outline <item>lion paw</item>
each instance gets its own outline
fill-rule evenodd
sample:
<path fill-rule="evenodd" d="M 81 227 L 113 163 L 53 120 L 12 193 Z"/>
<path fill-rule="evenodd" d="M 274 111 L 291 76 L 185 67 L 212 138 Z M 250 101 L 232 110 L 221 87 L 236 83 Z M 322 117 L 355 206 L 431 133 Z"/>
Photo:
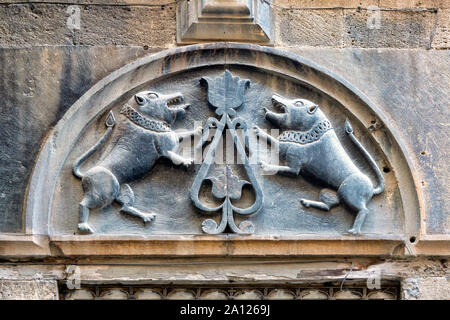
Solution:
<path fill-rule="evenodd" d="M 274 171 L 271 169 L 271 165 L 263 161 L 260 161 L 259 164 L 261 168 L 264 171 L 262 172 L 268 173 Z"/>
<path fill-rule="evenodd" d="M 305 199 L 301 199 L 300 202 L 304 207 L 309 208 L 310 206 L 309 201 Z"/>
<path fill-rule="evenodd" d="M 185 159 L 182 161 L 182 165 L 186 167 L 188 167 L 192 165 L 193 163 L 193 159 Z"/>
<path fill-rule="evenodd" d="M 354 228 L 352 228 L 348 230 L 348 233 L 355 235 L 361 234 L 360 233 L 360 231 Z"/>
<path fill-rule="evenodd" d="M 94 233 L 94 230 L 87 224 L 89 223 L 79 223 L 78 225 L 78 229 L 81 233 L 85 233 L 90 234 Z"/>
<path fill-rule="evenodd" d="M 155 219 L 156 215 L 154 214 L 142 214 L 142 219 L 144 224 L 150 223 L 151 222 Z"/>
<path fill-rule="evenodd" d="M 194 130 L 194 135 L 197 135 L 202 133 L 203 129 L 204 128 L 200 126 L 198 127 Z"/>

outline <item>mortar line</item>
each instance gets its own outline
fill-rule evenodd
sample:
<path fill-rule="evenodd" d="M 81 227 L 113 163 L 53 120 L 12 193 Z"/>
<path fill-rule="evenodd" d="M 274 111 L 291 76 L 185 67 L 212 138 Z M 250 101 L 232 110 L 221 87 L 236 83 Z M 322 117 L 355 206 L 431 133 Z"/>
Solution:
<path fill-rule="evenodd" d="M 348 261 L 329 260 L 305 261 L 298 261 L 286 260 L 282 261 L 276 260 L 272 260 L 270 261 L 228 261 L 192 262 L 185 262 L 163 263 L 102 263 L 98 262 L 88 263 L 84 262 L 80 263 L 76 262 L 69 262 L 65 263 L 61 262 L 56 263 L 48 262 L 30 262 L 32 263 L 24 262 L 12 262 L 0 263 L 0 268 L 5 265 L 8 266 L 32 266 L 39 265 L 62 266 L 70 265 L 87 266 L 134 266 L 139 267 L 158 266 L 168 266 L 191 265 L 237 265 L 245 265 L 268 264 L 308 264 L 332 262 L 336 263 L 349 264 L 352 262 Z"/>
<path fill-rule="evenodd" d="M 86 6 L 105 6 L 130 7 L 134 6 L 139 7 L 162 7 L 166 6 L 175 5 L 179 3 L 184 0 L 175 0 L 175 1 L 164 3 L 101 3 L 97 2 L 85 3 L 70 2 L 56 1 L 35 1 L 31 2 L 23 1 L 13 1 L 5 3 L 0 3 L 0 5 L 4 6 L 15 5 L 31 5 L 35 4 L 44 5 L 64 5 L 71 6 L 69 5 Z M 291 10 L 348 10 L 368 10 L 367 8 L 361 7 L 347 7 L 341 6 L 319 7 L 298 7 L 290 6 L 290 7 L 278 5 L 271 3 L 266 0 L 260 0 L 274 8 L 277 8 Z M 407 12 L 436 12 L 437 8 L 379 8 L 380 11 Z"/>
<path fill-rule="evenodd" d="M 439 10 L 437 9 L 435 13 L 435 17 L 433 27 L 430 35 L 430 39 L 428 44 L 426 48 L 426 50 L 430 50 L 431 48 L 434 37 L 436 30 L 438 22 L 438 18 Z"/>

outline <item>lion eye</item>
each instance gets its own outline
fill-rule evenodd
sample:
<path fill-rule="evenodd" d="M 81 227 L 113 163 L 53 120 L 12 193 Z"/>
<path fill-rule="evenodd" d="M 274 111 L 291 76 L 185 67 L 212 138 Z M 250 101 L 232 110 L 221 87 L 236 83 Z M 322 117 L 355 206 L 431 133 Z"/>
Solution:
<path fill-rule="evenodd" d="M 304 105 L 305 104 L 301 101 L 296 101 L 295 104 L 295 106 L 300 107 Z"/>
<path fill-rule="evenodd" d="M 149 93 L 148 96 L 149 98 L 154 99 L 158 97 L 159 96 L 155 93 Z"/>

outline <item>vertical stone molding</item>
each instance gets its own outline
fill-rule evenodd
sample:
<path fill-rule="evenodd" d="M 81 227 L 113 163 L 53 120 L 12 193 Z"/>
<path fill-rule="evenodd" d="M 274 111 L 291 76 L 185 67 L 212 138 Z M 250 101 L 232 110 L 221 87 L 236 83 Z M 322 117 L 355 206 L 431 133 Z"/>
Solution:
<path fill-rule="evenodd" d="M 246 42 L 264 44 L 272 44 L 273 40 L 273 29 L 272 14 L 270 4 L 264 1 L 258 0 L 182 0 L 177 9 L 177 43 L 184 44 L 215 41 L 225 41 Z"/>

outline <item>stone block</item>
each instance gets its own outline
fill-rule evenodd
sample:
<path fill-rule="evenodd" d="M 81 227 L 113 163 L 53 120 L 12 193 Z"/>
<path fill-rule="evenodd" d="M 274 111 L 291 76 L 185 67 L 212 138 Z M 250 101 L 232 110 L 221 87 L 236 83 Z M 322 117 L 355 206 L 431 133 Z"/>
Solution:
<path fill-rule="evenodd" d="M 401 129 L 404 141 L 411 146 L 416 168 L 421 177 L 420 184 L 425 199 L 426 229 L 428 234 L 448 234 L 450 230 L 450 217 L 447 213 L 450 202 L 448 195 L 448 183 L 447 173 L 449 169 L 448 161 L 449 155 L 449 141 L 442 133 L 447 123 L 441 119 L 449 119 L 450 111 L 448 107 L 449 95 L 448 91 L 450 70 L 448 62 L 450 54 L 449 50 L 436 50 L 352 49 L 345 50 L 327 49 L 328 53 L 324 54 L 324 49 L 313 48 L 303 49 L 295 50 L 300 54 L 333 71 L 345 78 L 349 82 L 354 83 L 378 105 L 389 113 L 392 120 Z M 431 113 L 429 107 L 433 105 Z"/>
<path fill-rule="evenodd" d="M 436 49 L 450 49 L 450 9 L 446 9 L 444 10 L 438 10 L 437 15 L 437 21 L 433 39 L 432 43 L 432 47 Z"/>
<path fill-rule="evenodd" d="M 344 10 L 344 47 L 351 47 L 374 48 L 426 48 L 429 44 L 434 21 L 434 12 L 409 12 L 387 11 L 349 10 Z"/>
<path fill-rule="evenodd" d="M 347 8 L 366 7 L 372 5 L 377 5 L 379 1 L 375 0 L 275 0 L 274 2 L 275 6 L 279 6 L 297 8 Z"/>
<path fill-rule="evenodd" d="M 344 24 L 342 10 L 313 10 L 283 9 L 277 10 L 276 22 L 277 42 L 283 45 L 290 46 L 313 46 L 336 47 L 342 47 L 343 40 L 342 33 Z"/>
<path fill-rule="evenodd" d="M 379 6 L 383 8 L 448 8 L 450 4 L 447 0 L 379 0 Z"/>
<path fill-rule="evenodd" d="M 122 6 L 127 5 L 135 5 L 152 6 L 161 7 L 161 6 L 173 4 L 174 0 L 57 0 L 59 1 L 51 0 L 28 0 L 24 1 L 12 0 L 0 0 L 0 3 L 13 4 L 18 3 L 45 3 L 54 4 L 56 3 L 61 4 L 96 5 L 118 5 Z"/>
<path fill-rule="evenodd" d="M 20 232 L 23 228 L 23 206 L 28 180 L 34 164 L 34 157 L 38 154 L 42 141 L 50 127 L 54 125 L 71 105 L 91 86 L 114 70 L 127 63 L 150 52 L 141 47 L 127 48 L 92 48 L 83 47 L 73 48 L 69 47 L 51 48 L 42 47 L 30 49 L 0 49 L 0 95 L 3 102 L 0 117 L 2 131 L 0 161 L 0 232 Z"/>
<path fill-rule="evenodd" d="M 58 293 L 57 284 L 55 280 L 0 280 L 0 300 L 58 300 Z"/>
<path fill-rule="evenodd" d="M 161 7 L 135 6 L 99 6 L 79 5 L 76 13 L 69 10 L 69 5 L 23 4 L 15 4 L 7 6 L 0 6 L 0 46 L 16 47 L 29 46 L 58 45 L 136 45 L 157 47 L 166 46 L 175 42 L 176 23 L 175 18 L 176 7 L 174 5 Z M 79 20 L 70 20 L 75 15 L 79 14 Z"/>
<path fill-rule="evenodd" d="M 401 291 L 402 299 L 409 300 L 450 300 L 450 276 L 446 276 L 444 277 L 438 277 L 416 278 L 407 278 L 402 281 L 402 289 Z"/>

